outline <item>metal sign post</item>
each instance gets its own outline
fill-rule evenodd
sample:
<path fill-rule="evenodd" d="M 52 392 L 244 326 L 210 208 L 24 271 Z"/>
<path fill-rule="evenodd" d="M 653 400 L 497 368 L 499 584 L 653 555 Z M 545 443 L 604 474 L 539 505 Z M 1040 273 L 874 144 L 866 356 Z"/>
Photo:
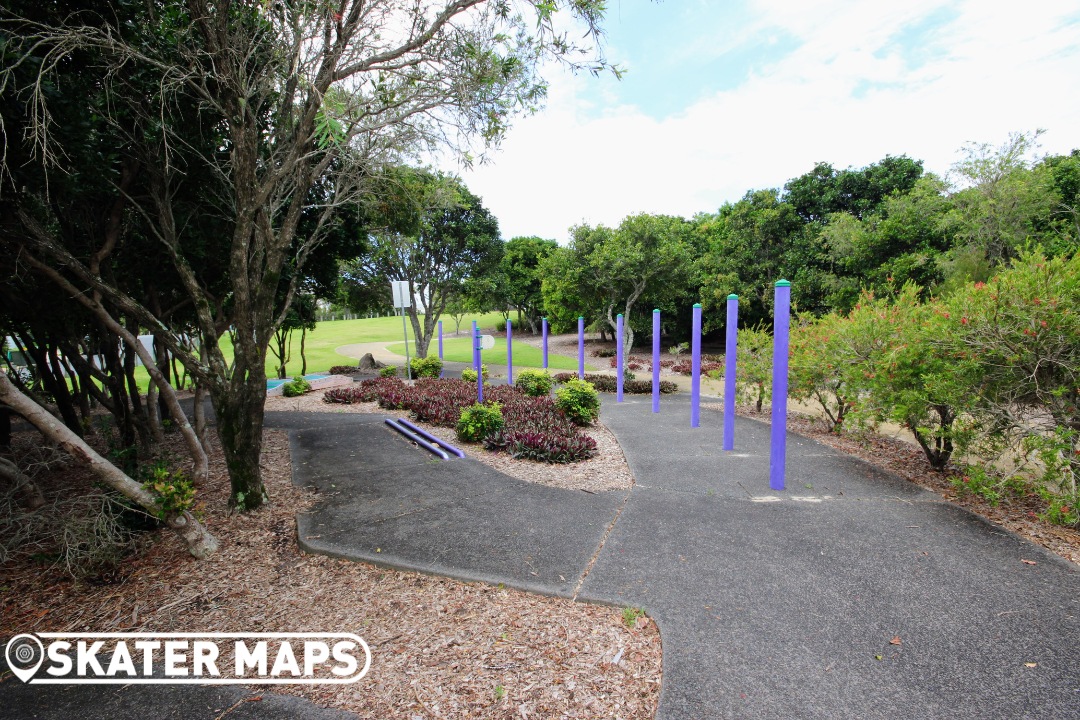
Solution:
<path fill-rule="evenodd" d="M 394 309 L 401 309 L 403 332 L 405 343 L 406 371 L 407 377 L 411 382 L 411 366 L 409 352 L 408 334 L 405 319 L 405 309 L 411 306 L 411 295 L 408 281 L 391 281 L 394 307 Z"/>

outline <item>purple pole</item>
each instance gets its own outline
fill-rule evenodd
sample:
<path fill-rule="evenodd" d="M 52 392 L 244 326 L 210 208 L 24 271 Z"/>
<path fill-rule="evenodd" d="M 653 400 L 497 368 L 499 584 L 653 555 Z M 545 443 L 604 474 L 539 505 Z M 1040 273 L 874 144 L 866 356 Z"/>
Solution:
<path fill-rule="evenodd" d="M 658 413 L 660 406 L 660 345 L 661 315 L 659 309 L 654 309 L 653 314 L 653 333 L 652 366 L 653 382 L 652 391 L 652 413 Z"/>
<path fill-rule="evenodd" d="M 548 323 L 545 316 L 542 320 L 542 359 L 543 367 L 546 371 L 548 367 Z"/>
<path fill-rule="evenodd" d="M 623 356 L 624 348 L 623 350 L 624 319 L 622 314 L 617 314 L 617 356 L 616 360 L 617 382 L 617 402 L 623 402 L 623 395 L 624 385 L 623 370 L 624 360 Z"/>
<path fill-rule="evenodd" d="M 441 362 L 444 358 L 443 335 L 443 323 L 440 319 L 438 322 L 438 356 Z M 440 369 L 440 378 L 443 378 L 444 374 L 444 370 Z"/>
<path fill-rule="evenodd" d="M 513 385 L 513 374 L 512 351 L 512 324 L 510 320 L 506 320 L 507 361 L 508 379 L 508 385 Z"/>
<path fill-rule="evenodd" d="M 770 466 L 770 487 L 774 490 L 784 490 L 785 486 L 787 400 L 788 379 L 790 302 L 791 283 L 783 279 L 775 282 L 774 321 L 774 340 L 772 392 L 772 420 Z"/>
<path fill-rule="evenodd" d="M 483 384 L 480 334 L 477 328 L 477 323 L 474 319 L 472 323 L 473 335 L 473 348 L 474 366 L 477 376 L 477 403 L 483 403 Z"/>
<path fill-rule="evenodd" d="M 735 404 L 736 400 L 737 344 L 738 298 L 735 293 L 728 296 L 725 359 L 724 421 L 723 450 L 730 451 L 734 449 Z"/>
<path fill-rule="evenodd" d="M 691 428 L 697 428 L 700 424 L 700 379 L 701 357 L 701 333 L 702 309 L 700 304 L 696 303 L 693 307 L 692 320 L 692 336 L 691 340 L 692 350 L 691 393 Z"/>
<path fill-rule="evenodd" d="M 583 379 L 585 374 L 584 370 L 585 366 L 584 357 L 584 318 L 579 315 L 578 322 L 578 375 L 580 379 Z"/>

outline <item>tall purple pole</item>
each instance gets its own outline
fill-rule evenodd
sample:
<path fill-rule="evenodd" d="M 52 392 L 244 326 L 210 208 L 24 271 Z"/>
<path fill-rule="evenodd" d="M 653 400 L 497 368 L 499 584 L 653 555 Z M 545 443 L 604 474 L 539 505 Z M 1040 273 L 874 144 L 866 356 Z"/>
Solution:
<path fill-rule="evenodd" d="M 725 359 L 724 422 L 723 443 L 723 450 L 730 451 L 734 449 L 735 406 L 736 400 L 737 346 L 738 295 L 732 294 L 727 297 L 727 317 Z"/>
<path fill-rule="evenodd" d="M 443 331 L 443 323 L 440 319 L 438 322 L 438 356 L 441 362 L 444 358 Z M 441 367 L 440 372 L 440 378 L 444 377 L 444 371 Z"/>
<path fill-rule="evenodd" d="M 481 340 L 475 319 L 472 323 L 473 347 L 473 363 L 477 376 L 477 403 L 483 403 L 483 382 L 482 371 L 481 348 Z"/>
<path fill-rule="evenodd" d="M 787 402 L 788 380 L 790 305 L 791 283 L 783 279 L 775 282 L 773 375 L 772 384 L 772 416 L 770 470 L 770 487 L 774 490 L 783 490 L 785 486 Z"/>
<path fill-rule="evenodd" d="M 578 374 L 579 378 L 583 379 L 585 374 L 584 349 L 584 318 L 579 315 L 578 322 Z"/>
<path fill-rule="evenodd" d="M 693 305 L 692 324 L 692 336 L 691 340 L 692 352 L 691 387 L 691 428 L 697 428 L 700 424 L 700 380 L 701 358 L 701 334 L 702 308 L 699 302 Z"/>
<path fill-rule="evenodd" d="M 513 372 L 512 349 L 512 324 L 510 320 L 506 320 L 507 361 L 508 379 L 508 385 L 513 385 Z"/>
<path fill-rule="evenodd" d="M 661 323 L 661 315 L 659 309 L 654 309 L 653 314 L 653 334 L 652 357 L 652 413 L 658 413 L 660 406 L 660 345 Z"/>
<path fill-rule="evenodd" d="M 545 316 L 542 320 L 542 363 L 545 371 L 548 367 L 548 322 Z"/>
<path fill-rule="evenodd" d="M 616 330 L 617 336 L 616 370 L 617 372 L 617 402 L 623 402 L 624 379 L 623 374 L 624 360 L 623 356 L 624 350 L 624 319 L 622 314 L 617 314 L 617 326 Z"/>

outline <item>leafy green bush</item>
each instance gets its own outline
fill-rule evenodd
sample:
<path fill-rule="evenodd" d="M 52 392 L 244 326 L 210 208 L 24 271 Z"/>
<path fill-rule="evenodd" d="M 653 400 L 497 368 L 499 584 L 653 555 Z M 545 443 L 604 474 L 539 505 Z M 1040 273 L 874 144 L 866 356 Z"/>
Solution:
<path fill-rule="evenodd" d="M 772 333 L 760 324 L 758 327 L 740 329 L 738 333 L 737 356 L 737 394 L 739 399 L 754 406 L 758 412 L 762 411 L 764 401 L 771 396 L 773 338 Z"/>
<path fill-rule="evenodd" d="M 967 447 L 973 436 L 971 417 L 967 412 L 976 395 L 979 382 L 971 372 L 971 365 L 947 344 L 949 313 L 939 303 L 920 303 L 918 287 L 909 283 L 892 299 L 880 299 L 865 293 L 847 318 L 847 341 L 856 345 L 853 355 L 856 359 L 846 370 L 846 383 L 852 396 L 860 398 L 850 412 L 857 420 L 874 423 L 887 420 L 900 424 L 912 433 L 933 468 L 945 469 L 956 449 Z"/>
<path fill-rule="evenodd" d="M 541 370 L 524 370 L 518 376 L 514 384 L 527 395 L 534 397 L 549 395 L 553 386 L 553 381 L 548 372 Z"/>
<path fill-rule="evenodd" d="M 502 428 L 504 423 L 500 405 L 496 403 L 485 404 L 475 403 L 462 411 L 456 427 L 457 438 L 465 442 L 478 442 Z"/>
<path fill-rule="evenodd" d="M 164 519 L 169 515 L 190 510 L 194 507 L 195 490 L 192 480 L 180 470 L 171 470 L 165 462 L 159 461 L 145 468 L 141 473 L 143 477 L 142 487 L 153 495 L 157 509 L 155 513 L 159 519 Z"/>
<path fill-rule="evenodd" d="M 385 378 L 390 378 L 397 377 L 398 373 L 398 367 L 393 365 L 389 365 L 380 369 L 379 373 L 380 377 Z"/>
<path fill-rule="evenodd" d="M 970 393 L 978 399 L 969 412 L 982 420 L 983 426 L 1015 443 L 1027 457 L 1034 456 L 1041 467 L 1043 481 L 1060 489 L 1067 507 L 1074 507 L 1080 496 L 1080 344 L 1080 256 L 1048 258 L 1040 251 L 1027 252 L 990 280 L 966 285 L 951 297 L 943 317 L 944 332 L 959 359 L 970 366 Z"/>
<path fill-rule="evenodd" d="M 588 373 L 584 375 L 584 380 L 591 384 L 599 392 L 613 393 L 617 392 L 617 380 L 615 376 Z M 624 380 L 624 393 L 631 394 L 652 394 L 652 380 Z M 678 388 L 677 384 L 671 381 L 660 380 L 660 394 L 669 394 L 677 392 Z M 578 377 L 575 373 L 563 372 L 554 375 L 552 379 L 557 383 L 562 384 Z"/>
<path fill-rule="evenodd" d="M 598 393 L 593 385 L 583 380 L 573 378 L 568 380 L 556 393 L 556 407 L 568 418 L 577 425 L 587 425 L 599 418 L 600 401 Z"/>
<path fill-rule="evenodd" d="M 286 397 L 297 397 L 311 391 L 311 385 L 303 376 L 295 376 L 291 382 L 284 383 L 282 387 L 282 394 Z"/>
<path fill-rule="evenodd" d="M 816 401 L 826 415 L 833 432 L 839 433 L 847 416 L 854 405 L 855 397 L 849 387 L 849 369 L 859 361 L 861 347 L 873 342 L 873 335 L 868 335 L 854 328 L 843 318 L 834 313 L 823 317 L 802 322 L 791 329 L 791 359 L 789 369 L 789 396 L 795 400 Z"/>
<path fill-rule="evenodd" d="M 475 369 L 469 366 L 462 371 L 461 379 L 474 384 L 477 382 L 477 375 Z M 486 364 L 482 364 L 481 368 L 485 382 L 489 379 L 489 373 Z"/>
<path fill-rule="evenodd" d="M 443 361 L 436 356 L 430 356 L 425 358 L 413 358 L 410 363 L 413 378 L 438 378 L 442 371 L 443 365 Z"/>

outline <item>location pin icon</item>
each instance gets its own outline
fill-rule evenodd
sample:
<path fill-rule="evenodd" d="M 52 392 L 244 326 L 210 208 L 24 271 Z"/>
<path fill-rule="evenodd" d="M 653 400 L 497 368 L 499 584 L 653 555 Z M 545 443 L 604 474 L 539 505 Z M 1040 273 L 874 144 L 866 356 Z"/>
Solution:
<path fill-rule="evenodd" d="M 7 663 L 13 674 L 25 683 L 30 680 L 43 662 L 44 654 L 44 649 L 41 642 L 36 636 L 28 634 L 22 634 L 14 637 L 7 643 L 5 656 Z"/>

